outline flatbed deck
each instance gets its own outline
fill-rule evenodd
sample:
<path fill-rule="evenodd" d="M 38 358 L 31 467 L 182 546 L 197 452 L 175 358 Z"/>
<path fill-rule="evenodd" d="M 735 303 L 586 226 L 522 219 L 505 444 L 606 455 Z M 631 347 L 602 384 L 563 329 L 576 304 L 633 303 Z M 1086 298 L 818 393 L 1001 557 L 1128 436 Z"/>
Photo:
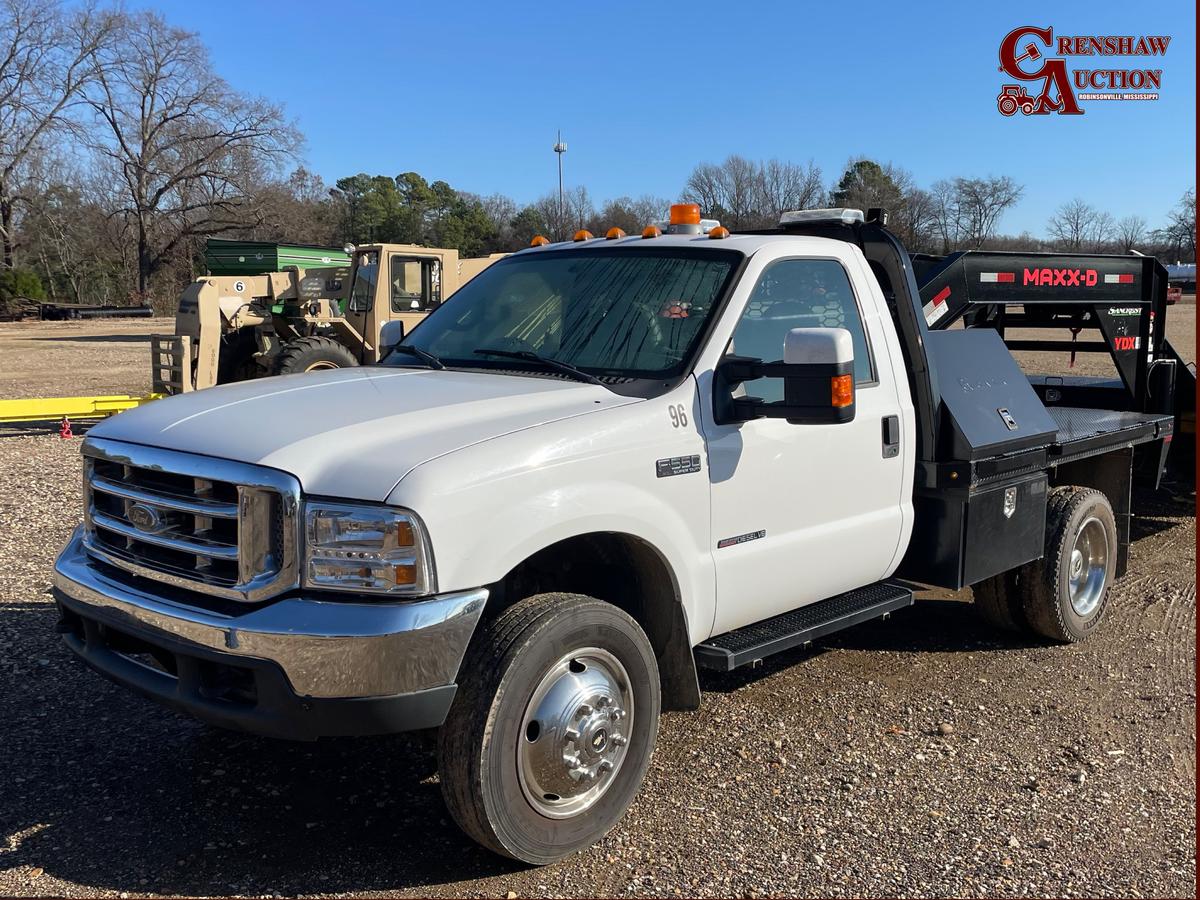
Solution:
<path fill-rule="evenodd" d="M 1057 462 L 1072 460 L 1122 447 L 1129 447 L 1161 438 L 1172 433 L 1174 417 L 1170 414 L 1158 413 L 1141 413 L 1117 410 L 1047 406 L 1047 411 L 1058 427 L 1057 435 L 1049 448 L 1050 461 Z"/>

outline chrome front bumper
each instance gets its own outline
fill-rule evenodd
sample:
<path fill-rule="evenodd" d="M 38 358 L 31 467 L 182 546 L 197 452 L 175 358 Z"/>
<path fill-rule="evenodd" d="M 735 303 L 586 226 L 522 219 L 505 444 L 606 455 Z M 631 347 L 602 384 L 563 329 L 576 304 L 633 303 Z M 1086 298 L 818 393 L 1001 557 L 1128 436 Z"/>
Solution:
<path fill-rule="evenodd" d="M 226 615 L 185 605 L 170 597 L 162 586 L 95 563 L 85 552 L 78 528 L 55 562 L 54 592 L 64 616 L 63 629 L 68 645 L 88 663 L 112 679 L 197 716 L 242 729 L 290 737 L 405 730 L 438 725 L 453 697 L 458 670 L 489 593 L 485 588 L 411 601 L 341 602 L 314 595 L 290 597 L 241 613 Z M 230 682 L 242 686 L 234 692 L 214 688 Z"/>

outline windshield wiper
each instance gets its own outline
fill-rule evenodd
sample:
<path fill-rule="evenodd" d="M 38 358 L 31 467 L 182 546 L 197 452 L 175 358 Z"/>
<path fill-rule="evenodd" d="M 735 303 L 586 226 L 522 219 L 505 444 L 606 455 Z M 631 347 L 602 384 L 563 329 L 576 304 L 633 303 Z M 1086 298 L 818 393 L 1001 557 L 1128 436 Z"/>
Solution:
<path fill-rule="evenodd" d="M 532 351 L 524 350 L 510 350 L 486 348 L 477 348 L 472 352 L 479 355 L 500 357 L 539 363 L 569 376 L 579 381 L 591 384 L 603 385 L 600 379 L 569 364 L 559 360 L 542 356 Z"/>
<path fill-rule="evenodd" d="M 440 359 L 433 354 L 425 350 L 415 346 L 398 344 L 393 347 L 391 352 L 405 353 L 410 355 L 415 356 L 427 364 L 430 368 L 442 370 L 446 368 Z"/>

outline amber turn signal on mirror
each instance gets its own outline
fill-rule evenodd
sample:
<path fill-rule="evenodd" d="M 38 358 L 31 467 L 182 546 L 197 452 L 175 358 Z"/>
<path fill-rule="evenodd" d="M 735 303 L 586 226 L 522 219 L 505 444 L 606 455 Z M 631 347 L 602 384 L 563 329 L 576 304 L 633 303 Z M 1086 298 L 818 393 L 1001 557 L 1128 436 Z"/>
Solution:
<path fill-rule="evenodd" d="M 854 387 L 853 374 L 836 375 L 831 378 L 831 405 L 836 408 L 850 407 L 854 402 Z"/>

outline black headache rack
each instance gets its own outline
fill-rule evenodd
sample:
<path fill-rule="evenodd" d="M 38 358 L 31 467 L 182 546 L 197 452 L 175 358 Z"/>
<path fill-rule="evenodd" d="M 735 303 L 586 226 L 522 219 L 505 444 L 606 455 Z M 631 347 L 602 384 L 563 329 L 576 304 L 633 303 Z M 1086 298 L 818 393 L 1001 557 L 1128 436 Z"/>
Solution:
<path fill-rule="evenodd" d="M 1037 383 L 1022 372 L 1009 349 L 1024 349 L 1019 341 L 1005 342 L 996 320 L 1011 315 L 1011 306 L 1043 302 L 1018 289 L 1016 261 L 1037 261 L 1040 269 L 1050 269 L 1048 288 L 1077 288 L 1073 276 L 1055 274 L 1047 256 L 1024 254 L 959 254 L 942 259 L 911 257 L 885 225 L 885 215 L 872 209 L 865 222 L 809 221 L 763 232 L 828 237 L 856 244 L 863 252 L 884 293 L 900 337 L 916 412 L 917 434 L 913 537 L 897 575 L 917 582 L 959 589 L 1043 556 L 1047 493 L 1059 483 L 1093 486 L 1107 493 L 1116 514 L 1119 536 L 1118 573 L 1123 572 L 1127 561 L 1135 451 L 1155 485 L 1164 467 L 1182 393 L 1173 377 L 1181 364 L 1158 332 L 1165 326 L 1165 273 L 1154 259 L 1129 257 L 1086 257 L 1082 280 L 1101 290 L 1090 296 L 1087 310 L 1073 295 L 1055 291 L 1046 300 L 1069 311 L 1040 309 L 1021 321 L 1049 321 L 1061 329 L 1064 314 L 1098 324 L 1101 314 L 1114 336 L 1142 338 L 1133 348 L 1135 358 L 1154 345 L 1160 352 L 1124 367 L 1118 384 L 1049 394 L 1051 386 L 1066 387 L 1066 381 Z M 1110 307 L 1134 306 L 1156 314 L 1139 316 L 1135 334 Z M 1013 280 L 978 279 L 992 273 L 1014 272 Z M 1000 257 L 1015 264 L 1000 270 Z M 981 287 L 968 287 L 973 275 Z M 962 319 L 967 327 L 949 328 Z M 1194 373 L 1191 380 L 1194 422 Z"/>

